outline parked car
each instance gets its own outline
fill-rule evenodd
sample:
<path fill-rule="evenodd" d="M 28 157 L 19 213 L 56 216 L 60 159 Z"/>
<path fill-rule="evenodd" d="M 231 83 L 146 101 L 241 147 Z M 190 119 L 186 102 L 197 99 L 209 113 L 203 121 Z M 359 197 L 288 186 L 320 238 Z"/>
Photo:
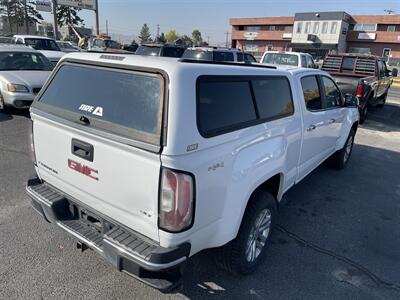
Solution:
<path fill-rule="evenodd" d="M 40 36 L 28 35 L 14 35 L 13 40 L 15 44 L 25 45 L 31 47 L 36 50 L 40 51 L 43 55 L 47 57 L 50 62 L 55 66 L 60 59 L 66 54 L 61 50 L 54 39 L 49 38 Z"/>
<path fill-rule="evenodd" d="M 262 63 L 279 66 L 281 68 L 312 68 L 317 69 L 318 67 L 314 62 L 313 58 L 310 54 L 306 53 L 295 52 L 281 51 L 266 51 L 263 55 L 260 62 Z"/>
<path fill-rule="evenodd" d="M 131 52 L 124 50 L 123 51 L 121 44 L 116 41 L 115 41 L 108 37 L 101 36 L 93 39 L 90 44 L 88 51 L 102 52 L 113 53 L 117 53 L 126 54 Z"/>
<path fill-rule="evenodd" d="M 8 36 L 0 36 L 0 44 L 13 44 L 13 40 L 12 37 Z"/>
<path fill-rule="evenodd" d="M 134 43 L 132 44 L 124 44 L 122 48 L 124 50 L 135 53 L 139 46 L 139 45 Z"/>
<path fill-rule="evenodd" d="M 211 61 L 220 61 L 233 62 L 247 62 L 252 63 L 257 62 L 253 55 L 234 48 L 210 47 L 194 47 L 186 49 L 186 50 L 182 57 L 184 59 L 189 59 Z"/>
<path fill-rule="evenodd" d="M 0 44 L 0 110 L 7 108 L 5 107 L 25 108 L 29 107 L 35 97 L 39 92 L 49 75 L 52 68 L 50 61 L 41 53 L 31 48 L 20 45 L 10 45 Z"/>
<path fill-rule="evenodd" d="M 34 208 L 47 220 L 57 225 L 76 238 L 81 249 L 92 248 L 120 270 L 164 291 L 175 287 L 180 281 L 180 264 L 201 250 L 220 247 L 218 262 L 233 273 L 244 274 L 252 273 L 265 257 L 272 230 L 277 221 L 277 208 L 283 194 L 329 157 L 340 170 L 348 164 L 358 123 L 357 99 L 353 96 L 344 98 L 331 77 L 325 72 L 309 69 L 297 69 L 286 71 L 263 65 L 185 60 L 134 55 L 121 56 L 90 53 L 73 53 L 66 56 L 56 68 L 30 110 L 32 121 L 31 154 L 37 175 L 28 181 L 27 188 Z"/>
<path fill-rule="evenodd" d="M 57 41 L 57 44 L 63 52 L 67 53 L 74 52 L 78 52 L 82 51 L 76 44 L 70 41 Z"/>
<path fill-rule="evenodd" d="M 171 57 L 180 58 L 183 54 L 186 48 L 184 46 L 180 46 L 172 44 L 141 44 L 137 49 L 135 53 L 135 54 L 139 55 L 154 56 Z"/>
<path fill-rule="evenodd" d="M 389 89 L 393 81 L 393 77 L 397 76 L 397 69 L 393 69 L 392 71 L 388 71 L 385 62 L 382 58 L 375 56 L 363 54 L 329 54 L 325 59 L 321 69 L 331 74 L 344 94 L 349 93 L 358 97 L 360 104 L 360 124 L 366 120 L 369 106 L 383 107 L 386 101 Z"/>

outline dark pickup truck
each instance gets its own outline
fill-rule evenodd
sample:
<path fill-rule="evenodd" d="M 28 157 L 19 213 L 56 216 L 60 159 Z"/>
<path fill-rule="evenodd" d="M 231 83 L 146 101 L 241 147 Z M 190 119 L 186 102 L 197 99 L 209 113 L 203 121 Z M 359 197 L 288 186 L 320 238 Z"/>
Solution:
<path fill-rule="evenodd" d="M 388 91 L 393 81 L 393 77 L 397 76 L 398 70 L 394 68 L 391 72 L 387 69 L 385 61 L 381 58 L 376 56 L 361 54 L 328 54 L 322 65 L 321 69 L 329 73 L 335 78 L 336 82 L 343 94 L 351 94 L 357 96 L 359 100 L 360 123 L 364 122 L 367 116 L 369 106 L 383 107 L 385 103 Z"/>

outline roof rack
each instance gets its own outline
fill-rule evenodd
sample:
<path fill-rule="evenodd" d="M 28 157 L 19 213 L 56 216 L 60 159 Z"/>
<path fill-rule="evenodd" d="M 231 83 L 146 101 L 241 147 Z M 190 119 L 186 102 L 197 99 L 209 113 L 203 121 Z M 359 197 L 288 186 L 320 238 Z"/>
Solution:
<path fill-rule="evenodd" d="M 277 67 L 275 66 L 265 65 L 258 63 L 256 64 L 248 62 L 236 62 L 216 61 L 204 60 L 188 59 L 180 59 L 177 61 L 184 63 L 192 63 L 203 64 L 222 65 L 232 66 L 251 67 L 262 68 L 273 69 L 277 69 Z"/>

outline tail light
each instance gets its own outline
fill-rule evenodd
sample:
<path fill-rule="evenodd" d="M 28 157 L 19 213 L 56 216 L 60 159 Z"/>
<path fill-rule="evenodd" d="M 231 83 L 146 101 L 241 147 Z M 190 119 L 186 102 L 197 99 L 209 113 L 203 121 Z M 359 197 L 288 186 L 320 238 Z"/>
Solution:
<path fill-rule="evenodd" d="M 30 123 L 28 135 L 29 137 L 29 156 L 34 164 L 37 165 L 36 160 L 36 158 L 34 146 L 33 127 L 33 122 L 31 119 Z"/>
<path fill-rule="evenodd" d="M 160 228 L 170 232 L 180 232 L 192 226 L 194 218 L 194 178 L 190 174 L 164 168 L 163 167 L 161 177 L 161 189 L 159 203 L 159 226 Z"/>
<path fill-rule="evenodd" d="M 363 96 L 364 92 L 364 88 L 362 83 L 358 83 L 356 92 L 356 96 L 360 98 Z"/>

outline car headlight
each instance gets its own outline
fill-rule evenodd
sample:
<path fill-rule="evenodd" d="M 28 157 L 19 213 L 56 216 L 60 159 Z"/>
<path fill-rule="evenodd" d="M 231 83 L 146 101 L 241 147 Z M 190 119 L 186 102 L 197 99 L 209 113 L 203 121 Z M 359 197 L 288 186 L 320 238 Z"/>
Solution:
<path fill-rule="evenodd" d="M 6 85 L 9 92 L 28 93 L 29 91 L 29 90 L 26 86 L 19 84 L 14 84 L 10 83 Z"/>

